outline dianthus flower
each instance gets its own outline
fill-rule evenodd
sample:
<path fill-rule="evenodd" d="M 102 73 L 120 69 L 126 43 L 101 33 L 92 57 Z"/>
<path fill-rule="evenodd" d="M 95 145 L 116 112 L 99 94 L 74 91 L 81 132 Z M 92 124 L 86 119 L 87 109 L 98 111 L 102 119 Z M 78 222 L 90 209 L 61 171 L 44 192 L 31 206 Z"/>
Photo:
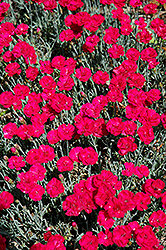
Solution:
<path fill-rule="evenodd" d="M 146 226 L 137 228 L 135 231 L 135 237 L 137 244 L 141 247 L 150 248 L 151 246 L 151 248 L 155 246 L 156 244 L 157 246 L 159 242 L 154 232 L 153 231 L 151 226 L 147 225 Z"/>
<path fill-rule="evenodd" d="M 152 226 L 157 227 L 162 226 L 160 227 L 165 228 L 166 220 L 166 215 L 162 210 L 158 210 L 158 211 L 152 213 L 150 217 L 149 218 L 149 222 Z"/>
<path fill-rule="evenodd" d="M 73 168 L 74 167 L 73 162 L 70 158 L 71 157 L 66 156 L 64 156 L 58 159 L 60 160 L 57 161 L 57 165 L 58 171 L 62 172 L 67 171 L 71 171 Z"/>
<path fill-rule="evenodd" d="M 21 170 L 21 168 L 25 166 L 26 162 L 25 164 L 25 161 L 22 160 L 25 159 L 21 156 L 13 156 L 9 159 L 8 160 L 9 163 L 8 166 L 10 169 L 15 169 L 18 170 L 16 171 Z"/>
<path fill-rule="evenodd" d="M 21 73 L 20 65 L 16 62 L 12 63 L 11 63 L 6 66 L 5 71 L 9 74 L 7 75 L 12 76 L 16 74 L 20 75 Z"/>
<path fill-rule="evenodd" d="M 124 54 L 124 47 L 120 46 L 122 45 L 113 44 L 113 46 L 112 47 L 108 49 L 108 52 L 110 57 L 116 59 L 121 57 L 119 56 L 123 56 Z"/>
<path fill-rule="evenodd" d="M 98 248 L 98 238 L 96 236 L 95 237 L 91 231 L 87 231 L 89 232 L 86 232 L 86 234 L 82 236 L 82 237 L 79 241 L 79 243 L 81 247 L 82 250 L 97 250 Z"/>
<path fill-rule="evenodd" d="M 63 193 L 65 189 L 64 188 L 63 184 L 58 179 L 54 178 L 53 178 L 47 183 L 46 188 L 47 193 L 51 196 L 50 197 L 54 198 L 58 196 L 59 194 Z"/>
<path fill-rule="evenodd" d="M 153 140 L 154 139 L 154 135 L 153 128 L 152 127 L 147 125 L 143 125 L 143 126 L 138 128 L 137 133 L 139 136 L 140 140 L 146 144 L 146 145 L 150 144 Z"/>
<path fill-rule="evenodd" d="M 148 209 L 148 205 L 151 203 L 151 199 L 149 195 L 142 192 L 137 192 L 139 193 L 136 193 L 133 199 L 133 200 L 135 203 L 136 209 L 140 211 L 146 210 Z"/>
<path fill-rule="evenodd" d="M 86 147 L 88 148 L 84 148 L 79 154 L 79 160 L 85 165 L 92 165 L 96 164 L 96 163 L 98 160 L 98 153 L 91 147 Z"/>
<path fill-rule="evenodd" d="M 92 74 L 90 69 L 88 68 L 84 68 L 81 66 L 80 68 L 76 69 L 76 72 L 75 77 L 79 79 L 79 80 L 84 82 L 88 81 Z"/>
<path fill-rule="evenodd" d="M 30 66 L 26 69 L 26 76 L 30 81 L 34 81 L 38 75 L 39 73 L 38 68 Z"/>
<path fill-rule="evenodd" d="M 158 199 L 159 198 L 163 195 L 161 194 L 165 186 L 165 184 L 162 180 L 158 179 L 154 180 L 155 179 L 147 179 L 145 183 L 142 186 L 142 190 L 147 194 L 151 196 L 153 196 Z"/>
<path fill-rule="evenodd" d="M 106 84 L 107 81 L 109 81 L 109 74 L 105 71 L 106 72 L 101 71 L 97 71 L 92 77 L 92 80 L 97 84 L 102 84 L 102 85 Z"/>
<path fill-rule="evenodd" d="M 29 193 L 29 197 L 34 201 L 38 201 L 42 200 L 42 197 L 45 192 L 45 190 L 41 185 L 37 184 L 31 189 L 31 191 Z"/>
<path fill-rule="evenodd" d="M 130 231 L 126 225 L 119 225 L 115 227 L 113 231 L 113 242 L 120 247 L 125 247 L 129 241 L 130 238 L 132 237 Z"/>
<path fill-rule="evenodd" d="M 9 123 L 4 126 L 3 128 L 4 138 L 11 139 L 12 139 L 14 135 L 17 135 L 17 125 L 14 123 L 9 122 Z"/>
<path fill-rule="evenodd" d="M 37 163 L 33 165 L 32 165 L 29 170 L 29 173 L 30 171 L 32 175 L 37 176 L 37 179 L 40 181 L 42 181 L 45 177 L 46 170 L 41 164 Z"/>
<path fill-rule="evenodd" d="M 116 117 L 111 119 L 110 119 L 106 125 L 106 127 L 107 131 L 114 135 L 115 136 L 119 135 L 119 133 L 120 135 L 123 129 L 123 123 L 121 118 Z"/>
<path fill-rule="evenodd" d="M 28 30 L 29 26 L 23 23 L 22 23 L 17 26 L 17 28 L 13 31 L 19 36 L 23 34 L 24 35 L 28 33 Z"/>
<path fill-rule="evenodd" d="M 0 193 L 0 211 L 4 209 L 10 208 L 11 203 L 15 202 L 14 201 L 14 198 L 12 194 L 6 191 L 4 191 Z"/>
<path fill-rule="evenodd" d="M 124 137 L 119 139 L 117 145 L 117 146 L 119 149 L 118 153 L 123 156 L 124 155 L 125 155 L 129 152 L 133 152 L 137 149 L 137 145 L 134 142 L 135 139 L 133 137 L 129 136 L 128 137 Z"/>

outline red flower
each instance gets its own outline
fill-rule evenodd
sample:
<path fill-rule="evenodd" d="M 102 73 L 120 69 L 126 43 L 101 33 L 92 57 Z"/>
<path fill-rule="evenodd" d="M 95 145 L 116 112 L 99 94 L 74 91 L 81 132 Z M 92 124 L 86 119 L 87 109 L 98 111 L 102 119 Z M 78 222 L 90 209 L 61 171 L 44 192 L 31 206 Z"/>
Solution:
<path fill-rule="evenodd" d="M 120 247 L 125 247 L 129 241 L 130 238 L 132 237 L 130 231 L 127 226 L 119 225 L 115 227 L 113 231 L 113 242 Z"/>
<path fill-rule="evenodd" d="M 21 170 L 21 168 L 25 166 L 26 162 L 25 164 L 25 161 L 22 160 L 25 159 L 21 156 L 13 156 L 9 159 L 8 160 L 9 163 L 8 166 L 10 169 L 15 169 L 18 170 L 16 171 Z"/>
<path fill-rule="evenodd" d="M 166 113 L 164 113 L 161 115 L 161 119 L 163 127 L 166 129 Z"/>
<path fill-rule="evenodd" d="M 40 201 L 42 199 L 42 195 L 45 193 L 45 189 L 40 185 L 36 184 L 31 190 L 29 193 L 29 197 L 33 200 L 36 201 Z"/>
<path fill-rule="evenodd" d="M 75 131 L 75 127 L 74 126 L 70 124 L 66 125 L 67 124 L 63 124 L 59 126 L 58 129 L 57 134 L 58 132 L 58 138 L 59 136 L 60 140 L 71 140 L 73 136 Z"/>
<path fill-rule="evenodd" d="M 123 56 L 124 54 L 124 47 L 120 46 L 122 45 L 113 44 L 112 48 L 109 48 L 108 51 L 110 57 L 116 59 L 121 57 L 119 56 Z"/>
<path fill-rule="evenodd" d="M 135 231 L 135 236 L 137 244 L 141 247 L 150 248 L 151 246 L 151 248 L 155 246 L 156 245 L 158 245 L 158 240 L 156 236 L 151 227 L 152 226 L 147 225 L 146 226 L 137 228 Z"/>
<path fill-rule="evenodd" d="M 70 159 L 74 162 L 75 161 L 80 163 L 79 156 L 80 152 L 84 149 L 81 147 L 74 147 L 76 148 L 72 148 L 69 153 L 69 155 Z"/>
<path fill-rule="evenodd" d="M 39 73 L 39 72 L 38 68 L 30 66 L 26 69 L 26 76 L 30 81 L 34 81 L 38 75 Z"/>
<path fill-rule="evenodd" d="M 98 154 L 92 147 L 88 147 L 84 149 L 79 153 L 79 160 L 85 165 L 92 165 L 96 164 L 96 163 L 98 160 Z"/>
<path fill-rule="evenodd" d="M 79 241 L 79 243 L 81 247 L 82 250 L 97 250 L 98 248 L 98 238 L 96 236 L 95 237 L 91 231 L 87 231 L 89 232 L 86 232 L 86 234 L 82 236 L 82 237 Z"/>
<path fill-rule="evenodd" d="M 0 249 L 2 250 L 6 250 L 6 242 L 5 244 L 6 240 L 1 234 L 0 236 Z"/>
<path fill-rule="evenodd" d="M 57 165 L 58 171 L 62 172 L 65 171 L 71 171 L 73 168 L 74 167 L 73 162 L 70 158 L 71 157 L 65 156 L 61 157 L 57 162 Z"/>
<path fill-rule="evenodd" d="M 58 196 L 59 194 L 63 193 L 65 189 L 64 188 L 63 184 L 58 179 L 54 178 L 53 178 L 47 183 L 46 188 L 47 193 L 51 196 L 50 197 L 54 198 Z"/>
<path fill-rule="evenodd" d="M 147 204 L 148 206 L 151 202 L 151 199 L 148 194 L 146 194 L 142 192 L 137 192 L 139 193 L 136 193 L 133 200 L 135 203 L 137 210 L 141 211 L 145 210 L 149 209 L 148 208 Z"/>
<path fill-rule="evenodd" d="M 105 230 L 105 234 L 103 231 L 99 232 L 97 236 L 98 238 L 98 243 L 103 245 L 107 247 L 108 246 L 113 245 L 113 236 L 112 232 L 108 231 L 110 230 Z"/>
<path fill-rule="evenodd" d="M 111 25 L 109 28 L 105 30 L 105 34 L 106 33 L 103 38 L 104 42 L 108 44 L 113 44 L 117 43 L 117 40 L 120 35 L 119 33 L 119 29 L 117 28 L 113 28 Z"/>
<path fill-rule="evenodd" d="M 118 141 L 117 146 L 120 150 L 119 149 L 118 153 L 123 156 L 124 155 L 125 155 L 129 152 L 134 152 L 137 148 L 137 146 L 134 142 L 135 139 L 133 137 L 129 136 L 129 137 L 120 138 Z"/>
<path fill-rule="evenodd" d="M 14 198 L 12 194 L 6 191 L 4 191 L 0 193 L 0 211 L 4 209 L 10 208 L 11 203 L 15 202 L 14 201 Z"/>
<path fill-rule="evenodd" d="M 149 218 L 149 222 L 152 226 L 157 227 L 162 226 L 160 227 L 165 228 L 166 220 L 166 215 L 162 210 L 158 210 L 158 211 L 152 213 L 150 217 Z"/>
<path fill-rule="evenodd" d="M 110 119 L 106 125 L 106 127 L 107 131 L 114 135 L 115 136 L 119 135 L 119 133 L 120 135 L 123 129 L 123 123 L 121 118 L 116 117 L 111 119 Z"/>
<path fill-rule="evenodd" d="M 92 74 L 90 69 L 88 68 L 84 68 L 81 66 L 80 68 L 76 69 L 76 72 L 75 77 L 79 79 L 79 80 L 84 82 L 88 81 Z"/>
<path fill-rule="evenodd" d="M 23 23 L 21 23 L 21 25 L 20 23 L 14 31 L 18 36 L 22 35 L 23 34 L 24 35 L 29 32 L 28 31 L 29 26 Z"/>
<path fill-rule="evenodd" d="M 147 179 L 145 183 L 142 186 L 143 191 L 147 193 L 148 195 L 153 196 L 156 198 L 160 198 L 162 194 L 161 193 L 165 186 L 165 184 L 162 180 L 158 179 L 154 180 L 155 179 Z"/>
<path fill-rule="evenodd" d="M 68 30 L 64 30 L 60 33 L 59 37 L 60 41 L 64 42 L 65 41 L 72 41 L 70 40 L 74 39 L 74 33 L 72 29 L 66 29 Z"/>
<path fill-rule="evenodd" d="M 66 250 L 66 249 L 63 243 L 65 239 L 64 238 L 64 237 L 58 234 L 54 235 L 52 235 L 48 240 L 46 247 L 46 249 L 53 250 Z"/>
<path fill-rule="evenodd" d="M 6 108 L 10 108 L 13 103 L 14 99 L 14 96 L 12 92 L 10 91 L 7 91 L 3 92 L 0 96 L 0 104 L 4 106 Z"/>
<path fill-rule="evenodd" d="M 41 164 L 37 163 L 33 165 L 32 165 L 29 170 L 29 173 L 30 171 L 32 175 L 37 176 L 37 179 L 40 181 L 42 181 L 45 177 L 46 170 Z"/>
<path fill-rule="evenodd" d="M 131 48 L 127 50 L 126 54 L 125 54 L 128 59 L 130 60 L 137 61 L 139 59 L 140 53 L 137 49 L 133 48 Z"/>
<path fill-rule="evenodd" d="M 103 228 L 107 229 L 111 228 L 114 224 L 115 221 L 112 217 L 111 218 L 105 210 L 101 210 L 98 215 L 97 220 L 97 221 L 99 225 L 105 227 Z"/>
<path fill-rule="evenodd" d="M 93 81 L 97 84 L 102 84 L 102 85 L 106 84 L 107 81 L 109 81 L 109 74 L 105 71 L 106 72 L 101 71 L 97 71 L 92 77 Z"/>
<path fill-rule="evenodd" d="M 48 162 L 53 160 L 55 157 L 54 149 L 48 145 L 40 145 L 39 148 L 39 152 L 40 158 L 42 163 L 48 163 Z"/>
<path fill-rule="evenodd" d="M 150 126 L 145 125 L 143 126 L 138 128 L 137 133 L 139 136 L 141 141 L 145 143 L 146 145 L 150 144 L 153 140 L 154 139 L 154 135 L 153 128 Z"/>
<path fill-rule="evenodd" d="M 9 123 L 4 126 L 3 128 L 4 138 L 10 139 L 14 138 L 12 137 L 17 134 L 17 125 L 14 123 L 9 122 Z"/>

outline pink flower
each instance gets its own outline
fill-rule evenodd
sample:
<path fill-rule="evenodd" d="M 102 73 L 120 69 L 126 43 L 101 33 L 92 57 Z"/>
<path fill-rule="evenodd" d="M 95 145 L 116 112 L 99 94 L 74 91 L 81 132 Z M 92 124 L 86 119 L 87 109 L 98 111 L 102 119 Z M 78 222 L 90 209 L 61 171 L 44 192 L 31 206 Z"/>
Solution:
<path fill-rule="evenodd" d="M 65 41 L 72 41 L 70 40 L 74 39 L 74 33 L 72 29 L 66 29 L 68 30 L 64 30 L 60 33 L 59 37 L 60 41 L 64 42 Z"/>
<path fill-rule="evenodd" d="M 127 161 L 125 164 L 124 162 L 125 168 L 125 170 L 122 170 L 122 175 L 127 176 L 129 177 L 133 175 L 135 171 L 135 165 L 131 162 L 128 163 Z"/>
<path fill-rule="evenodd" d="M 30 171 L 32 175 L 37 176 L 37 179 L 40 181 L 42 181 L 45 177 L 46 170 L 41 164 L 37 163 L 33 165 L 32 165 L 29 170 L 29 173 Z"/>
<path fill-rule="evenodd" d="M 120 35 L 119 33 L 119 29 L 117 28 L 113 28 L 111 25 L 109 28 L 105 30 L 105 34 L 106 33 L 103 38 L 104 42 L 108 44 L 113 44 L 117 43 L 117 39 L 118 39 Z"/>
<path fill-rule="evenodd" d="M 29 171 L 27 172 L 23 173 L 25 172 L 23 172 L 18 175 L 18 176 L 20 179 L 20 181 L 18 181 L 16 187 L 22 191 L 24 193 L 28 193 L 26 194 L 30 193 L 30 192 L 35 186 L 37 184 L 38 178 L 36 175 L 31 175 L 33 174 Z"/>
<path fill-rule="evenodd" d="M 79 160 L 85 165 L 92 165 L 96 164 L 96 163 L 98 160 L 98 154 L 92 147 L 88 147 L 84 149 L 79 153 Z"/>
<path fill-rule="evenodd" d="M 45 73 L 47 74 L 51 74 L 55 71 L 54 70 L 51 65 L 51 62 L 49 61 L 43 61 L 41 60 L 39 61 L 40 65 L 40 69 L 43 74 Z"/>
<path fill-rule="evenodd" d="M 106 127 L 107 131 L 114 135 L 115 136 L 119 135 L 119 133 L 120 135 L 123 129 L 123 123 L 121 118 L 116 117 L 111 119 L 110 119 L 106 125 Z"/>
<path fill-rule="evenodd" d="M 20 65 L 18 63 L 14 62 L 15 63 L 10 63 L 6 66 L 5 70 L 8 74 L 10 76 L 14 76 L 16 74 L 20 75 L 21 73 Z"/>
<path fill-rule="evenodd" d="M 90 69 L 88 68 L 84 68 L 81 66 L 80 68 L 76 69 L 76 72 L 75 77 L 79 79 L 79 80 L 84 82 L 88 81 L 92 74 Z"/>
<path fill-rule="evenodd" d="M 73 168 L 74 167 L 73 162 L 70 158 L 71 157 L 65 156 L 61 157 L 57 162 L 57 165 L 58 171 L 62 172 L 65 171 L 71 171 Z"/>
<path fill-rule="evenodd" d="M 145 5 L 143 9 L 146 15 L 147 14 L 154 14 L 158 11 L 157 10 L 158 5 L 153 3 L 152 3 Z"/>
<path fill-rule="evenodd" d="M 164 113 L 161 115 L 161 119 L 163 127 L 166 129 L 166 113 Z"/>
<path fill-rule="evenodd" d="M 130 231 L 127 226 L 119 225 L 115 227 L 113 231 L 113 242 L 120 247 L 125 247 L 129 241 L 130 237 L 131 239 L 131 235 Z"/>
<path fill-rule="evenodd" d="M 53 148 L 48 145 L 40 145 L 39 148 L 39 152 L 40 158 L 42 163 L 48 163 L 48 162 L 53 160 L 55 157 L 54 148 Z"/>
<path fill-rule="evenodd" d="M 22 23 L 18 25 L 14 32 L 19 36 L 23 34 L 24 35 L 28 33 L 28 30 L 29 26 L 23 23 Z"/>
<path fill-rule="evenodd" d="M 58 135 L 58 129 L 54 130 L 52 130 L 47 133 L 47 139 L 50 144 L 55 144 L 59 142 L 60 140 L 59 136 Z"/>
<path fill-rule="evenodd" d="M 148 167 L 144 165 L 140 165 L 140 167 L 138 166 L 135 167 L 134 174 L 138 176 L 139 179 L 144 177 L 148 177 L 148 176 L 150 172 Z"/>
<path fill-rule="evenodd" d="M 66 249 L 63 243 L 65 241 L 64 237 L 58 234 L 54 235 L 52 235 L 48 240 L 46 247 L 46 249 L 50 249 L 51 250 L 51 249 L 58 250 L 66 250 Z"/>
<path fill-rule="evenodd" d="M 10 139 L 14 138 L 12 137 L 17 134 L 17 125 L 14 123 L 9 122 L 9 123 L 4 126 L 3 128 L 4 138 Z"/>
<path fill-rule="evenodd" d="M 10 106 L 12 105 L 14 100 L 14 96 L 12 92 L 10 91 L 6 91 L 0 94 L 0 104 L 4 106 L 6 108 L 12 107 Z"/>
<path fill-rule="evenodd" d="M 45 193 L 45 189 L 40 185 L 36 184 L 31 190 L 29 193 L 29 197 L 33 200 L 36 201 L 40 201 L 42 199 L 42 195 Z"/>
<path fill-rule="evenodd" d="M 98 242 L 101 246 L 101 244 L 107 247 L 108 246 L 113 245 L 113 236 L 112 232 L 108 231 L 110 230 L 105 230 L 105 234 L 103 231 L 99 232 L 97 236 L 98 238 Z"/>
<path fill-rule="evenodd" d="M 158 210 L 158 211 L 152 213 L 150 217 L 149 218 L 149 222 L 152 226 L 157 227 L 162 226 L 160 227 L 165 228 L 166 220 L 166 215 L 162 210 Z"/>
<path fill-rule="evenodd" d="M 14 201 L 14 198 L 12 194 L 6 191 L 4 191 L 0 193 L 0 211 L 4 209 L 10 208 L 11 203 L 15 202 Z"/>
<path fill-rule="evenodd" d="M 79 243 L 81 247 L 82 250 L 97 250 L 98 248 L 98 238 L 96 236 L 95 237 L 91 231 L 87 231 L 89 232 L 86 232 L 86 234 L 82 236 L 82 237 L 79 241 Z"/>
<path fill-rule="evenodd" d="M 114 224 L 115 221 L 112 217 L 111 218 L 105 210 L 101 210 L 98 214 L 97 221 L 99 225 L 105 227 L 103 228 L 107 229 L 111 228 Z"/>
<path fill-rule="evenodd" d="M 126 136 L 126 135 L 130 135 L 134 136 L 135 135 L 135 131 L 137 128 L 137 124 L 133 122 L 135 121 L 128 121 L 130 120 L 123 122 L 123 125 L 122 134 Z"/>
<path fill-rule="evenodd" d="M 79 156 L 80 152 L 84 149 L 81 147 L 74 147 L 76 148 L 72 148 L 69 153 L 69 155 L 70 159 L 74 162 L 75 161 L 79 163 L 80 163 Z"/>
<path fill-rule="evenodd" d="M 107 81 L 109 81 L 109 74 L 105 71 L 106 72 L 101 71 L 97 71 L 92 77 L 92 80 L 97 84 L 102 84 L 102 85 L 106 84 Z"/>
<path fill-rule="evenodd" d="M 109 48 L 108 51 L 110 57 L 116 59 L 121 57 L 119 56 L 123 56 L 124 54 L 124 47 L 120 46 L 122 45 L 113 44 L 112 48 Z"/>
<path fill-rule="evenodd" d="M 9 159 L 8 160 L 9 163 L 8 166 L 10 169 L 15 169 L 18 170 L 16 171 L 21 170 L 21 168 L 25 166 L 26 162 L 25 164 L 25 161 L 22 160 L 25 159 L 21 156 L 13 156 Z"/>
<path fill-rule="evenodd" d="M 154 246 L 158 244 L 158 240 L 154 232 L 153 231 L 151 226 L 147 225 L 146 226 L 137 228 L 135 231 L 135 237 L 137 244 L 141 247 L 149 248 Z"/>
<path fill-rule="evenodd" d="M 59 179 L 53 178 L 47 183 L 46 188 L 47 193 L 51 196 L 50 197 L 54 198 L 58 196 L 59 196 L 59 194 L 63 193 L 65 189 L 64 188 L 63 184 L 58 180 Z"/>
<path fill-rule="evenodd" d="M 150 144 L 153 140 L 154 139 L 154 135 L 153 128 L 151 126 L 145 125 L 143 126 L 138 128 L 137 133 L 139 136 L 140 140 L 146 144 L 146 145 Z"/>
<path fill-rule="evenodd" d="M 137 192 L 139 193 L 136 193 L 133 200 L 135 203 L 137 210 L 141 211 L 146 210 L 148 209 L 148 205 L 151 203 L 151 199 L 149 195 L 142 192 Z"/>
<path fill-rule="evenodd" d="M 133 137 L 129 136 L 128 137 L 124 137 L 119 139 L 117 145 L 117 146 L 119 149 L 118 153 L 123 156 L 124 155 L 125 155 L 129 152 L 133 152 L 137 149 L 137 145 L 134 142 L 135 139 Z"/>
<path fill-rule="evenodd" d="M 75 127 L 74 126 L 70 124 L 66 125 L 67 124 L 61 124 L 58 128 L 57 134 L 58 132 L 58 138 L 59 136 L 60 140 L 71 140 L 73 136 L 75 131 Z"/>
<path fill-rule="evenodd" d="M 165 184 L 162 180 L 158 179 L 154 180 L 155 179 L 147 179 L 145 183 L 142 186 L 143 191 L 147 194 L 151 196 L 153 196 L 158 199 L 159 198 L 163 195 L 161 194 L 163 189 L 164 189 L 165 185 Z"/>
<path fill-rule="evenodd" d="M 126 54 L 125 54 L 128 59 L 130 60 L 137 61 L 139 59 L 140 53 L 137 49 L 133 48 L 131 48 L 127 50 Z"/>
<path fill-rule="evenodd" d="M 26 76 L 30 81 L 34 81 L 38 75 L 39 73 L 38 68 L 30 66 L 26 69 Z"/>

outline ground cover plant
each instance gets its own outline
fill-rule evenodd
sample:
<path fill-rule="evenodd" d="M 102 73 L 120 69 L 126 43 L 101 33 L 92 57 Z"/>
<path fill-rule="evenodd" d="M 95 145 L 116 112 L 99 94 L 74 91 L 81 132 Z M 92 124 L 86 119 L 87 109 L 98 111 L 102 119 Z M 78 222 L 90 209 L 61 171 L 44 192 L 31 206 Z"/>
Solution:
<path fill-rule="evenodd" d="M 38 250 L 69 249 L 93 250 L 102 249 L 139 249 L 144 250 L 165 249 L 166 243 L 166 101 L 165 93 L 166 89 L 166 23 L 165 25 L 166 1 L 118 0 L 39 0 L 29 1 L 8 0 L 0 2 L 0 69 L 1 73 L 0 114 L 1 123 L 0 152 L 0 249 Z"/>

